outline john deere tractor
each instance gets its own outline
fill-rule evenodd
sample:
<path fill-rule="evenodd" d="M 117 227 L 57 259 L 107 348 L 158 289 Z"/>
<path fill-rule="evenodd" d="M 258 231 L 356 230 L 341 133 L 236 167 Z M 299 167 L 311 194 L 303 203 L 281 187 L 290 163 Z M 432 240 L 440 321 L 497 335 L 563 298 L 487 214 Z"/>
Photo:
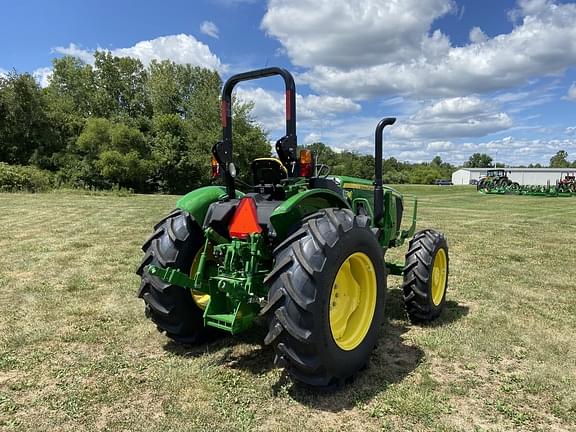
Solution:
<path fill-rule="evenodd" d="M 177 201 L 176 209 L 155 226 L 155 231 L 143 245 L 144 257 L 137 271 L 141 278 L 140 296 L 145 302 L 146 314 L 167 337 L 179 342 L 196 344 L 210 341 L 220 331 L 236 334 L 248 330 L 257 322 L 267 322 L 268 331 L 263 343 L 272 346 L 276 354 L 275 361 L 299 382 L 318 387 L 341 386 L 365 366 L 376 343 L 383 320 L 388 275 L 404 275 L 403 292 L 408 317 L 415 322 L 427 322 L 439 317 L 445 303 L 449 262 L 447 241 L 442 233 L 428 229 L 415 233 L 417 203 L 414 197 L 413 213 L 406 229 L 401 228 L 404 207 L 402 194 L 382 183 L 382 137 L 384 128 L 395 123 L 395 118 L 385 118 L 378 123 L 375 134 L 375 181 L 345 176 L 330 175 L 327 167 L 316 164 L 310 150 L 298 151 L 296 131 L 296 94 L 293 76 L 282 68 L 267 68 L 232 76 L 223 87 L 221 106 L 223 139 L 213 146 L 213 173 L 220 177 L 224 186 L 212 185 L 194 190 Z M 282 76 L 286 89 L 286 134 L 276 142 L 277 158 L 259 158 L 252 161 L 253 186 L 243 191 L 236 189 L 236 169 L 233 159 L 232 123 L 232 92 L 237 83 L 274 75 Z M 398 247 L 411 237 L 405 262 L 401 264 L 384 261 L 388 248 Z"/>
<path fill-rule="evenodd" d="M 499 187 L 505 187 L 512 186 L 515 188 L 519 187 L 519 184 L 511 181 L 508 177 L 508 174 L 511 172 L 503 169 L 492 169 L 487 171 L 486 176 L 482 177 L 479 181 L 477 185 L 477 190 L 498 188 Z"/>

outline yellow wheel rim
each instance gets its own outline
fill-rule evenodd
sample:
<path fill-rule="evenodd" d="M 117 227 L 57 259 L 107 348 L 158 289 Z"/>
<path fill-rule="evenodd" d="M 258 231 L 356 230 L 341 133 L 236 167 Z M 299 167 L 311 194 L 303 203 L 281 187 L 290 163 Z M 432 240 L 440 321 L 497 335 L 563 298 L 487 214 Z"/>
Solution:
<path fill-rule="evenodd" d="M 437 252 L 435 256 L 433 264 L 431 286 L 432 296 L 432 300 L 435 306 L 439 306 L 443 298 L 446 286 L 447 276 L 447 258 L 445 250 L 441 248 Z"/>
<path fill-rule="evenodd" d="M 192 297 L 197 306 L 201 309 L 205 310 L 207 306 L 210 299 L 210 295 L 194 290 L 192 290 Z M 197 271 L 202 253 L 202 248 L 200 248 L 193 260 L 190 272 L 190 277 L 194 277 Z M 212 256 L 211 246 L 209 246 L 207 261 L 207 263 Z"/>
<path fill-rule="evenodd" d="M 331 332 L 335 342 L 341 349 L 348 351 L 357 347 L 364 339 L 370 328 L 374 316 L 377 293 L 377 284 L 375 271 L 373 263 L 367 255 L 361 252 L 357 252 L 352 254 L 342 263 L 333 283 L 330 298 L 329 319 Z"/>

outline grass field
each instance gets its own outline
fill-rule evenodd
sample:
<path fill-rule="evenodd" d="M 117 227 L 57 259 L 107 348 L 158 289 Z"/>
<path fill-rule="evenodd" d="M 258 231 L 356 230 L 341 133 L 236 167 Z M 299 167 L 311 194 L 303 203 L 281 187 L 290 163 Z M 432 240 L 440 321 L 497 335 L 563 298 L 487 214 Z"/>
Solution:
<path fill-rule="evenodd" d="M 402 187 L 420 198 L 419 228 L 432 227 L 445 231 L 449 239 L 451 263 L 447 310 L 436 325 L 425 327 L 411 326 L 404 315 L 398 277 L 389 278 L 388 319 L 367 370 L 351 385 L 336 394 L 314 394 L 292 383 L 279 369 L 273 369 L 273 352 L 262 344 L 264 328 L 236 338 L 227 337 L 203 347 L 182 347 L 169 342 L 143 315 L 143 302 L 135 296 L 139 282 L 134 271 L 141 257 L 140 247 L 156 221 L 173 208 L 176 196 L 120 196 L 56 192 L 51 194 L 0 194 L 0 431 L 106 431 L 367 430 L 464 431 L 479 430 L 576 430 L 576 198 L 545 198 L 479 195 L 471 188 Z M 390 253 L 397 258 L 405 251 Z"/>

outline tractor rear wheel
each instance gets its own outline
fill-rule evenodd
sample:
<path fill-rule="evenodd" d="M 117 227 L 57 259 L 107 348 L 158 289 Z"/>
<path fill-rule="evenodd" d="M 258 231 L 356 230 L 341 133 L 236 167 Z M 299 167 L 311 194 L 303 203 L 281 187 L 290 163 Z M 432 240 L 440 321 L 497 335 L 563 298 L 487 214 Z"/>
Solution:
<path fill-rule="evenodd" d="M 269 330 L 264 343 L 273 345 L 276 355 L 275 363 L 286 368 L 287 372 L 298 381 L 314 387 L 337 388 L 349 381 L 358 371 L 367 365 L 370 354 L 375 346 L 383 319 L 386 287 L 386 273 L 382 249 L 370 228 L 368 218 L 342 209 L 325 209 L 305 221 L 300 228 L 274 250 L 275 266 L 264 282 L 269 286 L 268 303 L 261 312 L 269 317 Z"/>
<path fill-rule="evenodd" d="M 405 262 L 403 288 L 405 305 L 408 316 L 412 322 L 428 322 L 437 318 L 441 313 L 444 307 L 448 282 L 449 265 L 448 248 L 446 237 L 442 233 L 428 229 L 416 233 L 410 243 Z"/>
<path fill-rule="evenodd" d="M 213 337 L 217 333 L 212 329 L 204 327 L 203 312 L 209 297 L 200 293 L 193 292 L 185 288 L 166 283 L 146 272 L 145 267 L 151 264 L 165 268 L 175 268 L 187 274 L 191 274 L 198 261 L 204 242 L 202 230 L 190 214 L 181 210 L 175 210 L 155 226 L 155 231 L 143 245 L 142 250 L 146 253 L 136 272 L 141 278 L 141 284 L 138 296 L 144 300 L 145 304 L 146 315 L 155 323 L 159 331 L 165 332 L 167 336 L 179 342 L 194 344 L 204 342 Z"/>

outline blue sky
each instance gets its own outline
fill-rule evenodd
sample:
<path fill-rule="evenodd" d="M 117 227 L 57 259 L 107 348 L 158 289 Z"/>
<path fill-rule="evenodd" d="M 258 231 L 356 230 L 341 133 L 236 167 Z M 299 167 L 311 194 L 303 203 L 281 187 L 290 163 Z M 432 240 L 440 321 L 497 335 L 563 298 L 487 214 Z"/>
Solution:
<path fill-rule="evenodd" d="M 19 72 L 32 72 L 44 86 L 49 82 L 51 59 L 67 54 L 77 55 L 90 63 L 94 49 L 108 49 L 115 54 L 138 57 L 145 63 L 156 57 L 218 69 L 224 79 L 234 73 L 268 65 L 284 66 L 295 74 L 298 92 L 299 140 L 301 144 L 320 140 L 340 149 L 371 153 L 373 128 L 382 116 L 397 116 L 399 120 L 387 136 L 386 155 L 409 161 L 429 160 L 436 155 L 456 164 L 465 161 L 472 152 L 486 152 L 506 164 L 545 163 L 559 149 L 568 151 L 571 160 L 576 158 L 576 3 L 567 1 L 537 0 L 401 0 L 277 0 L 107 1 L 93 2 L 61 1 L 6 2 L 0 16 L 0 74 L 14 68 Z M 273 78 L 241 85 L 238 96 L 255 102 L 254 117 L 269 131 L 271 141 L 281 135 L 283 102 L 280 81 Z"/>

